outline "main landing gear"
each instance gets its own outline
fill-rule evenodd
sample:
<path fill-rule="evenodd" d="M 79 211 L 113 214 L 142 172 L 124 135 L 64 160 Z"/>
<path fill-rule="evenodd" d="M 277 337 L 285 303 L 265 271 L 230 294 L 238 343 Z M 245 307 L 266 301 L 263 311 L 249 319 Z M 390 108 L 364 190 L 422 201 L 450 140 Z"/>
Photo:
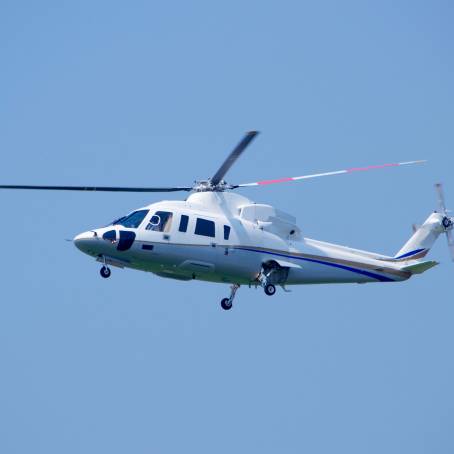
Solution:
<path fill-rule="evenodd" d="M 231 287 L 231 293 L 229 298 L 225 298 L 221 300 L 221 305 L 222 309 L 226 310 L 230 310 L 232 308 L 235 295 L 240 285 L 234 283 Z"/>
<path fill-rule="evenodd" d="M 104 265 L 100 270 L 100 275 L 104 278 L 109 278 L 111 275 L 111 269 Z"/>
<path fill-rule="evenodd" d="M 257 280 L 260 284 L 264 290 L 265 294 L 269 296 L 273 296 L 276 292 L 276 286 L 271 282 L 278 283 L 285 282 L 288 275 L 288 270 L 282 268 L 276 263 L 271 262 L 262 265 L 262 268 L 258 277 Z"/>

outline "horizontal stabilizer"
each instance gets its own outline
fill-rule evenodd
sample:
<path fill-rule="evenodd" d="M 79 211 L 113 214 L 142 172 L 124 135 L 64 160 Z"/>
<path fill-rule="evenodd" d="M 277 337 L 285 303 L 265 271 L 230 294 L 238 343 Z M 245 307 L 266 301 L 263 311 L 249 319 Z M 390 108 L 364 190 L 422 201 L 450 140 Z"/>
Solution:
<path fill-rule="evenodd" d="M 422 262 L 412 265 L 401 268 L 402 271 L 407 271 L 412 273 L 413 274 L 420 274 L 435 266 L 439 264 L 438 262 L 434 261 L 424 261 L 426 262 Z"/>

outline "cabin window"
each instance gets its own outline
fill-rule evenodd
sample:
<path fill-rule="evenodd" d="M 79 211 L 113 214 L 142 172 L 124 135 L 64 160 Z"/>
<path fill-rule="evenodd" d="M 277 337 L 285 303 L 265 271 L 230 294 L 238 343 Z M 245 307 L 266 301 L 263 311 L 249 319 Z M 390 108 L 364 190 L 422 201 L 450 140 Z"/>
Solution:
<path fill-rule="evenodd" d="M 113 225 L 121 225 L 127 228 L 137 228 L 142 222 L 145 217 L 148 213 L 149 210 L 138 210 L 125 217 L 119 219 L 115 221 L 114 221 Z"/>
<path fill-rule="evenodd" d="M 181 215 L 179 227 L 179 231 L 182 232 L 186 232 L 187 230 L 189 218 L 187 215 Z"/>
<path fill-rule="evenodd" d="M 195 233 L 195 234 L 205 236 L 211 237 L 215 238 L 215 223 L 212 221 L 200 218 L 197 218 L 196 222 Z"/>
<path fill-rule="evenodd" d="M 151 218 L 146 228 L 146 230 L 161 232 L 169 232 L 172 224 L 173 213 L 169 212 L 161 211 L 157 211 Z"/>
<path fill-rule="evenodd" d="M 224 225 L 224 240 L 228 240 L 230 235 L 231 227 L 227 225 Z"/>

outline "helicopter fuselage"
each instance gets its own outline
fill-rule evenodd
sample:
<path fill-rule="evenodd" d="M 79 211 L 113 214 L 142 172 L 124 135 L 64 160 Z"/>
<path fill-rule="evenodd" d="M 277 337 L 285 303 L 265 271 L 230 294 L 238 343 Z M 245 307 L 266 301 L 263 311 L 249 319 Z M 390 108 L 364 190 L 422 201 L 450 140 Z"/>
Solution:
<path fill-rule="evenodd" d="M 241 195 L 222 192 L 201 192 L 191 194 L 186 201 L 163 201 L 141 208 L 105 227 L 91 230 L 76 236 L 74 242 L 80 250 L 105 264 L 151 272 L 159 276 L 181 280 L 199 280 L 240 285 L 259 285 L 266 273 L 270 282 L 283 286 L 300 284 L 388 282 L 405 280 L 412 276 L 410 272 L 402 271 L 398 263 L 386 262 L 389 257 L 309 239 L 303 238 L 294 218 L 268 205 L 256 204 Z"/>

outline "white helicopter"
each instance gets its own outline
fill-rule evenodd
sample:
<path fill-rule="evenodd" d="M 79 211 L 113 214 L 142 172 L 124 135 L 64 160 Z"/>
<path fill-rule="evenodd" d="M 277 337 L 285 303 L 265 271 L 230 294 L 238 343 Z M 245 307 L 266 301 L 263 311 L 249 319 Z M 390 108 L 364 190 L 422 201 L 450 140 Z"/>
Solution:
<path fill-rule="evenodd" d="M 231 284 L 230 296 L 221 300 L 221 308 L 230 310 L 236 293 L 241 285 L 262 287 L 267 295 L 275 295 L 277 285 L 286 290 L 286 286 L 304 284 L 389 282 L 403 281 L 438 264 L 434 261 L 421 261 L 441 233 L 446 233 L 454 260 L 454 242 L 452 236 L 454 218 L 448 216 L 441 185 L 437 183 L 440 211 L 432 213 L 394 257 L 350 248 L 303 237 L 294 217 L 269 205 L 255 203 L 245 197 L 227 191 L 238 188 L 257 186 L 420 163 L 425 161 L 414 161 L 359 168 L 243 184 L 229 185 L 223 177 L 259 132 L 253 131 L 247 133 L 213 176 L 205 181 L 197 181 L 193 187 L 101 187 L 0 185 L 4 189 L 19 189 L 136 192 L 170 192 L 183 191 L 192 192 L 185 201 L 161 201 L 135 210 L 105 227 L 97 228 L 77 235 L 73 241 L 77 248 L 102 263 L 101 276 L 107 279 L 111 274 L 109 265 L 121 268 L 130 268 L 150 272 L 162 277 L 186 281 L 194 279 Z"/>

